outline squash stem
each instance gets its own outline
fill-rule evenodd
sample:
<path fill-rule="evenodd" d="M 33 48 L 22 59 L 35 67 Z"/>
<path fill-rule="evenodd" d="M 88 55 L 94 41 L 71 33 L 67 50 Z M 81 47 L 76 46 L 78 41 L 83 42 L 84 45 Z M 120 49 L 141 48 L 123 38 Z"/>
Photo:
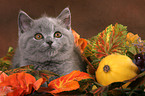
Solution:
<path fill-rule="evenodd" d="M 109 65 L 105 65 L 103 68 L 104 73 L 105 72 L 108 72 L 110 69 Z"/>

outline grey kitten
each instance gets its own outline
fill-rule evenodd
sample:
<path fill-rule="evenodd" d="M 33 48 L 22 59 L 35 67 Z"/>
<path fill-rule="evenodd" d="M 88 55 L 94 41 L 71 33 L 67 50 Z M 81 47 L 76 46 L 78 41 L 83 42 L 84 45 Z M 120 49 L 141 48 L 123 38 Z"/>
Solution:
<path fill-rule="evenodd" d="M 14 56 L 13 61 L 14 68 L 28 65 L 33 64 L 37 70 L 47 70 L 51 71 L 60 75 L 65 75 L 75 70 L 85 71 L 85 65 L 82 60 L 79 48 L 76 47 L 74 43 L 74 38 L 71 29 L 71 14 L 69 8 L 65 8 L 60 14 L 58 17 L 54 18 L 44 16 L 40 18 L 35 20 L 28 16 L 25 12 L 21 11 L 20 12 L 18 17 L 18 21 L 19 35 L 18 47 Z"/>

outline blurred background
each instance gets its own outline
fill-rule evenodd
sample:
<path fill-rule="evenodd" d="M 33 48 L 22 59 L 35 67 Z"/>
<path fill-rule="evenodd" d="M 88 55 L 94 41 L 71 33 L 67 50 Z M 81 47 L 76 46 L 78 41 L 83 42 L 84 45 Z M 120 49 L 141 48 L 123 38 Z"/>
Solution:
<path fill-rule="evenodd" d="M 17 17 L 20 10 L 22 10 L 26 12 L 30 16 L 35 19 L 40 17 L 44 14 L 46 14 L 49 16 L 56 17 L 65 7 L 69 7 L 71 11 L 72 17 L 72 28 L 76 31 L 82 36 L 80 37 L 86 38 L 86 39 L 98 34 L 100 32 L 105 29 L 108 25 L 117 23 L 122 24 L 126 26 L 128 26 L 128 31 L 129 31 L 135 34 L 139 34 L 139 36 L 143 39 L 145 39 L 145 33 L 144 35 L 145 29 L 145 0 L 0 0 L 0 57 L 4 56 L 5 55 L 7 51 L 9 46 L 16 48 L 17 44 L 18 36 L 17 37 L 18 32 L 17 21 Z"/>

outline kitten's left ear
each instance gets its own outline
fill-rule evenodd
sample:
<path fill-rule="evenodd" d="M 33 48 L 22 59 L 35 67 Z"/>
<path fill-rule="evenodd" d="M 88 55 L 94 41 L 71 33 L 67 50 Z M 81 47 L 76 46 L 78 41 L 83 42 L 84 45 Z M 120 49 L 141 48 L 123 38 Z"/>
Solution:
<path fill-rule="evenodd" d="M 68 7 L 66 8 L 61 12 L 57 18 L 61 20 L 62 22 L 62 24 L 63 22 L 68 30 L 71 29 L 71 14 L 69 8 Z"/>

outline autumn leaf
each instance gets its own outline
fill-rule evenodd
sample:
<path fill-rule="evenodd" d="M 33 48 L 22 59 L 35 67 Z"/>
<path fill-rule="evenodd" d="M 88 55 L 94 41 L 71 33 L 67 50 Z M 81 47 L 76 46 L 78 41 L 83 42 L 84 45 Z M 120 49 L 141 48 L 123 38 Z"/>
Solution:
<path fill-rule="evenodd" d="M 41 78 L 39 79 L 33 84 L 33 88 L 36 90 L 38 90 L 40 87 L 46 80 L 45 78 Z"/>
<path fill-rule="evenodd" d="M 72 29 L 72 32 L 74 37 L 74 41 L 77 46 L 78 43 L 78 39 L 79 41 L 80 36 L 76 31 Z"/>
<path fill-rule="evenodd" d="M 78 45 L 80 49 L 81 53 L 83 53 L 85 48 L 87 45 L 87 41 L 85 39 L 81 38 L 78 40 Z"/>
<path fill-rule="evenodd" d="M 77 82 L 85 79 L 92 79 L 92 77 L 88 76 L 90 75 L 84 72 L 76 71 L 72 71 L 71 73 L 56 79 L 52 81 L 48 84 L 48 90 L 46 92 L 53 94 L 55 94 L 66 91 L 70 91 L 75 90 L 79 88 L 80 88 L 79 82 Z"/>
<path fill-rule="evenodd" d="M 6 74 L 10 75 L 16 73 L 26 72 L 30 72 L 35 71 L 34 68 L 34 66 L 32 65 L 26 65 L 28 66 L 24 66 L 17 68 L 4 71 Z"/>
<path fill-rule="evenodd" d="M 53 72 L 51 72 L 47 70 L 38 70 L 37 73 L 39 74 L 37 74 L 34 72 L 35 75 L 33 76 L 37 77 L 41 77 L 47 79 L 49 82 L 49 78 L 55 76 L 57 76 L 58 78 L 59 75 Z"/>
<path fill-rule="evenodd" d="M 81 53 L 83 53 L 85 48 L 87 45 L 87 40 L 83 39 L 85 38 L 80 38 L 80 36 L 77 32 L 72 29 L 72 32 L 74 36 L 74 41 L 77 47 L 78 46 L 80 49 Z"/>
<path fill-rule="evenodd" d="M 113 53 L 125 54 L 126 49 L 125 45 L 126 41 L 127 27 L 120 24 L 117 24 L 117 23 L 113 26 L 112 24 L 105 28 L 105 30 L 104 30 L 95 36 L 94 36 L 86 41 L 88 41 L 88 43 L 84 51 L 84 55 L 87 59 L 88 57 L 90 62 L 91 63 L 95 70 L 98 66 L 100 61 L 106 56 Z M 92 69 L 92 67 L 88 67 L 89 68 L 91 68 L 91 69 L 87 69 L 90 71 Z"/>
<path fill-rule="evenodd" d="M 3 86 L 0 85 L 0 96 L 4 96 L 8 93 L 14 91 L 10 89 L 12 88 L 11 87 Z M 7 76 L 4 72 L 0 71 L 0 83 L 4 81 L 8 76 L 8 74 Z"/>
<path fill-rule="evenodd" d="M 7 95 L 10 96 L 18 96 L 23 95 L 21 96 L 29 94 L 32 92 L 32 89 L 37 90 L 38 90 L 41 84 L 45 82 L 45 79 L 41 78 L 40 79 L 36 81 L 35 77 L 34 77 L 30 74 L 22 72 L 20 73 L 16 73 L 9 76 L 2 82 L 1 81 L 0 86 L 10 86 L 13 91 L 13 92 L 8 93 Z"/>
<path fill-rule="evenodd" d="M 36 70 L 34 69 L 34 65 L 26 65 L 28 66 L 24 66 L 17 68 L 4 71 L 6 74 L 10 75 L 15 73 L 19 73 L 23 72 L 28 73 L 32 75 L 37 79 L 42 78 L 46 78 L 44 79 L 49 80 L 50 77 L 55 76 L 59 76 L 59 75 L 54 73 L 47 70 Z"/>
<path fill-rule="evenodd" d="M 113 53 L 119 53 L 124 54 L 124 48 L 123 50 L 124 46 L 127 32 L 126 30 L 126 26 L 124 26 L 120 24 L 115 24 L 115 26 L 110 25 L 110 26 L 107 27 L 104 31 L 97 35 L 99 36 L 97 37 L 95 43 L 97 44 L 94 46 L 96 51 L 96 56 L 99 58 L 101 58 Z M 124 41 L 121 40 L 125 39 L 124 40 Z"/>
<path fill-rule="evenodd" d="M 1 71 L 0 72 L 0 83 L 4 81 L 7 76 L 8 78 L 8 75 Z"/>

